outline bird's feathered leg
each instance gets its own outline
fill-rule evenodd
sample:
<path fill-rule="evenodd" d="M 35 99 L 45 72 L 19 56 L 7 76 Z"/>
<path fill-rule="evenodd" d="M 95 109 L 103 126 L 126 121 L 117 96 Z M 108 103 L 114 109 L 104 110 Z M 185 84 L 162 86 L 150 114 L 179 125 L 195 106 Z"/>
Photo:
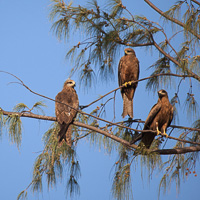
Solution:
<path fill-rule="evenodd" d="M 158 122 L 156 122 L 156 127 L 157 135 L 162 135 L 166 137 L 167 139 L 168 135 L 166 132 L 166 125 L 167 125 L 166 123 L 163 129 L 163 134 L 160 130 L 159 132 L 158 126 Z"/>
<path fill-rule="evenodd" d="M 161 131 L 159 131 L 158 124 L 158 122 L 156 122 L 156 128 L 157 136 L 161 134 Z"/>
<path fill-rule="evenodd" d="M 168 138 L 168 134 L 166 133 L 167 125 L 169 123 L 165 123 L 163 126 L 164 131 L 163 129 L 163 135 L 167 138 Z"/>

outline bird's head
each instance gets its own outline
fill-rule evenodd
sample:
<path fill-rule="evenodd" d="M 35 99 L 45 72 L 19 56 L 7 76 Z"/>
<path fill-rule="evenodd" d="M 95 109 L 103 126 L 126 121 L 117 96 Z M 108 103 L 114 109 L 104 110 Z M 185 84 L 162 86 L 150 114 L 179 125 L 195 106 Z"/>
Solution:
<path fill-rule="evenodd" d="M 126 56 L 127 55 L 134 55 L 135 57 L 135 51 L 131 48 L 127 48 L 124 50 Z"/>
<path fill-rule="evenodd" d="M 158 91 L 158 95 L 160 99 L 161 98 L 165 96 L 168 97 L 168 93 L 163 89 L 162 89 Z"/>
<path fill-rule="evenodd" d="M 74 81 L 70 79 L 69 79 L 67 80 L 66 80 L 64 84 L 64 89 L 66 87 L 70 87 L 74 88 L 75 86 L 75 81 Z"/>

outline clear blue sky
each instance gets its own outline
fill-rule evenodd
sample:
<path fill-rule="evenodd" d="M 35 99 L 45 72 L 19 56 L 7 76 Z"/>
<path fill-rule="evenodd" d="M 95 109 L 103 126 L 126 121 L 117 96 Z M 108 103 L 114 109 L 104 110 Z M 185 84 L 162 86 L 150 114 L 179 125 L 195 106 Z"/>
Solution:
<path fill-rule="evenodd" d="M 65 59 L 65 55 L 70 46 L 76 44 L 76 34 L 70 43 L 60 42 L 50 30 L 52 24 L 48 19 L 50 1 L 29 0 L 11 1 L 0 0 L 0 16 L 1 34 L 0 41 L 0 70 L 4 70 L 14 74 L 23 80 L 32 90 L 52 98 L 61 90 L 63 83 L 68 77 L 71 66 L 70 62 Z M 42 137 L 44 132 L 48 130 L 51 122 L 41 121 L 33 119 L 23 119 L 23 134 L 21 148 L 17 149 L 16 145 L 11 143 L 5 129 L 0 143 L 0 158 L 1 162 L 0 167 L 0 199 L 11 200 L 15 199 L 20 192 L 27 187 L 31 180 L 34 161 L 39 152 L 43 150 L 43 146 Z M 80 163 L 82 175 L 80 179 L 81 195 L 77 199 L 84 200 L 93 200 L 112 199 L 111 193 L 112 177 L 110 171 L 117 158 L 116 152 L 109 155 L 101 148 L 101 152 L 98 147 L 91 146 L 86 138 L 78 144 L 78 156 Z M 42 98 L 32 94 L 20 85 L 11 82 L 17 81 L 9 75 L 0 73 L 0 88 L 1 94 L 0 107 L 9 111 L 18 103 L 22 102 L 31 107 L 37 101 L 43 100 Z M 159 181 L 161 177 L 159 172 L 154 172 L 153 177 L 149 183 L 146 175 L 141 181 L 140 165 L 132 176 L 133 182 L 133 195 L 135 200 L 140 199 L 157 199 Z M 185 183 L 181 183 L 180 195 L 177 195 L 175 185 L 176 184 L 172 184 L 171 189 L 167 195 L 161 195 L 162 200 L 172 199 L 185 200 L 191 199 L 195 200 L 199 200 L 199 185 L 200 181 L 199 176 L 200 167 L 198 166 L 196 170 L 198 175 L 196 178 L 192 174 Z M 157 95 L 145 90 L 145 81 L 139 84 L 134 101 L 134 109 L 135 117 L 145 120 L 151 107 L 157 100 Z M 101 84 L 87 93 L 81 88 L 77 87 L 77 91 L 81 105 L 86 104 L 97 98 L 100 94 L 104 94 L 119 86 L 116 78 L 111 83 Z M 45 181 L 43 193 L 33 195 L 29 189 L 28 199 L 34 200 L 37 199 L 52 200 L 57 199 L 65 199 L 66 193 L 66 177 L 62 182 L 57 184 L 56 188 L 48 190 Z M 141 71 L 140 76 L 142 78 L 151 75 L 147 68 L 157 59 L 158 52 L 151 53 L 141 48 L 134 49 L 140 62 Z M 133 14 L 142 14 L 150 17 L 153 21 L 157 16 L 143 1 L 129 0 L 125 4 Z M 43 101 L 49 106 L 45 110 L 45 115 L 54 116 L 54 103 L 47 100 Z M 117 112 L 119 117 L 115 120 L 121 120 L 122 104 L 120 93 L 118 91 L 117 96 Z M 190 126 L 191 122 L 187 120 L 185 112 L 180 118 L 180 125 Z M 169 2 L 158 5 L 163 11 L 169 7 Z M 173 89 L 168 93 L 171 98 L 176 90 Z M 194 82 L 194 91 L 198 90 L 199 86 Z M 78 75 L 74 75 L 73 79 L 78 82 Z M 74 0 L 75 4 L 87 1 L 78 1 Z"/>

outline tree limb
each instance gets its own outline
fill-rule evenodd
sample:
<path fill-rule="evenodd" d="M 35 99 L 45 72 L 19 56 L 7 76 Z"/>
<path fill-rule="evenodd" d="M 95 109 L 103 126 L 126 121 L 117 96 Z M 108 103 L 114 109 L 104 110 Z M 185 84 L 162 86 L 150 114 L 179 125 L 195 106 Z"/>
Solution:
<path fill-rule="evenodd" d="M 100 129 L 96 127 L 92 126 L 76 121 L 74 121 L 73 124 L 77 126 L 85 128 L 99 133 L 121 144 L 122 144 L 128 148 L 134 150 L 135 148 L 136 150 L 138 146 L 134 144 L 130 144 L 129 142 L 114 135 L 106 131 Z M 192 152 L 200 151 L 200 146 L 194 146 L 192 147 L 188 147 L 172 149 L 153 150 L 146 150 L 147 153 L 157 153 L 163 155 L 176 154 L 180 154 Z M 39 119 L 43 120 L 56 121 L 56 117 L 46 116 L 29 113 L 22 112 L 22 113 L 15 112 L 11 112 L 5 111 L 1 109 L 0 111 L 1 111 L 3 115 L 10 115 L 15 114 L 20 116 L 21 117 L 26 117 Z"/>
<path fill-rule="evenodd" d="M 118 126 L 122 128 L 126 128 L 132 130 L 132 131 L 136 131 L 138 130 L 129 127 L 125 127 L 125 126 L 114 123 L 101 118 L 95 116 L 84 112 L 81 110 L 75 108 L 67 104 L 57 101 L 56 100 L 46 96 L 40 94 L 35 92 L 28 87 L 20 78 L 9 72 L 4 71 L 0 71 L 0 72 L 8 74 L 14 77 L 21 82 L 19 83 L 32 93 L 36 95 L 40 96 L 49 100 L 63 104 L 71 108 L 84 115 L 86 115 L 92 117 L 96 119 L 107 123 L 110 124 Z M 134 81 L 130 81 L 133 83 L 139 82 L 142 81 L 159 76 L 168 76 L 185 77 L 194 77 L 191 75 L 181 75 L 169 73 L 164 73 L 160 74 L 156 74 L 152 76 L 141 79 Z M 93 104 L 94 103 L 98 101 L 102 98 L 113 92 L 114 92 L 121 88 L 125 87 L 125 85 L 123 85 L 115 89 L 98 99 L 90 104 L 86 106 L 82 106 L 82 108 L 88 107 L 88 106 Z M 144 132 L 146 131 L 142 131 L 140 132 Z"/>
<path fill-rule="evenodd" d="M 195 0 L 190 0 L 192 1 L 200 6 L 200 2 L 199 2 Z"/>
<path fill-rule="evenodd" d="M 184 28 L 186 28 L 185 24 L 178 20 L 174 18 L 167 15 L 153 4 L 152 2 L 148 0 L 144 0 L 145 2 L 157 12 L 164 17 L 169 20 L 179 25 Z M 188 31 L 198 38 L 199 39 L 200 39 L 200 35 L 199 35 L 192 30 L 188 30 Z M 198 1 L 193 0 L 194 2 L 200 5 L 200 3 L 196 2 Z"/>
<path fill-rule="evenodd" d="M 122 18 L 121 20 L 134 22 L 139 25 L 141 26 L 148 31 L 153 42 L 153 44 L 158 50 L 159 51 L 171 61 L 176 65 L 180 67 L 181 67 L 181 63 L 179 62 L 174 58 L 164 51 L 156 42 L 153 37 L 153 36 L 146 27 L 139 23 L 133 19 L 133 20 L 124 19 Z M 189 76 L 194 78 L 200 82 L 200 77 L 196 74 L 190 70 L 186 68 L 187 69 L 185 69 L 187 73 Z"/>
<path fill-rule="evenodd" d="M 194 77 L 191 75 L 182 75 L 170 73 L 159 73 L 161 74 L 157 74 L 147 77 L 134 81 L 131 81 L 131 83 L 135 83 L 150 79 L 155 77 L 162 76 L 172 76 L 185 78 L 188 77 Z M 87 105 L 83 106 L 81 106 L 82 109 L 86 108 L 90 106 L 103 98 L 108 95 L 126 86 L 123 85 L 107 93 L 94 101 Z M 200 77 L 198 77 L 199 79 L 200 81 Z"/>
<path fill-rule="evenodd" d="M 191 152 L 195 152 L 200 151 L 200 146 L 192 146 L 190 147 L 179 148 L 173 149 L 169 149 L 155 150 L 151 152 L 153 153 L 157 153 L 161 155 L 178 154 L 183 154 Z"/>

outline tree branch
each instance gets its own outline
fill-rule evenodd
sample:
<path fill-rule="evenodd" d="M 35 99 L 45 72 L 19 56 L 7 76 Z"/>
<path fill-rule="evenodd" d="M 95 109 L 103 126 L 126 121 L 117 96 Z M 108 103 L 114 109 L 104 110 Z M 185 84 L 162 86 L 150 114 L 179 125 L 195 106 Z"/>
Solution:
<path fill-rule="evenodd" d="M 200 6 L 200 2 L 199 2 L 195 0 L 190 0 L 192 1 Z"/>
<path fill-rule="evenodd" d="M 76 109 L 69 105 L 65 104 L 65 106 L 66 105 L 71 108 L 84 115 L 86 115 L 92 117 L 96 119 L 119 127 L 128 129 L 134 131 L 139 131 L 136 129 L 134 129 L 126 126 L 120 125 L 116 123 L 111 122 L 95 116 L 84 112 L 78 109 Z M 21 79 L 11 73 L 4 71 L 0 71 L 1 72 L 6 73 L 14 77 L 21 82 L 20 83 L 20 84 L 30 91 L 30 92 L 34 94 L 50 100 L 56 102 L 63 104 L 65 103 L 60 102 L 53 99 L 40 94 L 35 92 L 32 90 L 26 85 L 24 83 Z M 138 81 L 132 81 L 130 82 L 134 83 L 142 81 L 159 76 L 168 76 L 185 77 L 193 77 L 189 75 L 181 75 L 169 73 L 163 73 L 161 74 L 156 74 L 152 76 L 137 80 Z M 114 92 L 123 87 L 126 87 L 123 85 L 113 90 L 95 101 L 91 103 L 88 106 L 84 106 L 83 108 L 87 107 L 98 101 L 102 98 L 113 92 Z M 154 131 L 148 130 L 140 130 L 140 132 L 150 132 L 154 133 Z M 20 116 L 25 116 L 29 113 L 20 113 Z M 36 118 L 34 117 L 33 117 L 31 118 Z M 52 121 L 57 121 L 55 120 L 54 120 Z"/>
<path fill-rule="evenodd" d="M 144 26 L 133 19 L 133 20 L 124 19 L 122 18 L 121 20 L 134 22 L 135 23 L 141 26 L 148 31 L 151 38 L 153 42 L 153 45 L 164 55 L 175 64 L 180 67 L 181 67 L 181 63 L 180 63 L 174 58 L 165 52 L 156 42 L 153 37 L 153 36 L 149 30 Z M 190 70 L 186 68 L 187 69 L 185 69 L 188 75 L 194 78 L 200 82 L 200 77 L 196 74 Z M 129 46 L 128 43 L 127 46 Z"/>
<path fill-rule="evenodd" d="M 0 71 L 1 72 L 6 73 L 14 77 L 21 82 L 20 83 L 20 84 L 30 91 L 32 93 L 38 96 L 40 96 L 49 100 L 60 103 L 61 104 L 63 104 L 69 107 L 74 110 L 75 110 L 80 113 L 84 115 L 86 115 L 94 118 L 101 121 L 117 126 L 122 127 L 120 128 L 125 128 L 135 131 L 137 130 L 129 127 L 127 127 L 123 126 L 109 121 L 93 115 L 86 113 L 81 110 L 75 108 L 65 103 L 59 102 L 61 101 L 56 101 L 56 100 L 46 96 L 40 94 L 35 92 L 32 90 L 26 85 L 24 83 L 21 79 L 11 73 L 4 71 Z M 24 116 L 26 115 L 22 115 L 22 114 L 21 112 L 21 116 Z"/>
<path fill-rule="evenodd" d="M 178 154 L 183 154 L 191 152 L 195 152 L 200 151 L 200 146 L 193 146 L 191 147 L 178 148 L 174 149 L 169 149 L 155 150 L 151 152 L 153 153 L 157 153 L 161 155 Z"/>
<path fill-rule="evenodd" d="M 153 3 L 148 0 L 144 0 L 145 2 L 157 12 L 164 17 L 169 20 L 175 23 L 184 28 L 186 28 L 185 24 L 174 18 L 167 15 L 153 4 Z M 199 35 L 192 30 L 188 30 L 188 31 L 198 38 L 199 39 L 200 39 L 200 35 Z M 195 3 L 199 4 L 198 2 L 193 0 Z"/>
<path fill-rule="evenodd" d="M 170 73 L 160 73 L 162 74 L 157 74 L 144 78 L 134 81 L 131 81 L 131 83 L 135 83 L 150 79 L 155 77 L 162 76 L 172 76 L 185 78 L 188 77 L 194 77 L 191 75 L 181 75 Z M 123 85 L 107 93 L 94 101 L 87 105 L 83 106 L 81 106 L 82 109 L 86 108 L 97 102 L 106 96 L 126 86 Z M 199 78 L 200 80 L 200 77 Z"/>
<path fill-rule="evenodd" d="M 121 144 L 122 144 L 128 148 L 134 150 L 135 148 L 136 150 L 138 146 L 134 144 L 130 144 L 129 142 L 114 135 L 106 131 L 100 129 L 96 127 L 92 126 L 76 121 L 74 121 L 73 124 L 77 126 L 85 128 L 99 133 Z M 200 146 L 199 146 L 188 147 L 172 149 L 154 150 L 146 150 L 147 153 L 157 153 L 163 155 L 176 154 L 180 154 L 192 152 L 200 151 Z M 11 115 L 13 114 L 18 115 L 21 117 L 26 117 L 44 120 L 54 121 L 58 121 L 56 119 L 56 117 L 46 116 L 29 113 L 25 113 L 11 112 L 5 111 L 1 109 L 0 111 L 1 111 L 3 115 Z M 147 131 L 149 131 L 148 129 Z"/>

